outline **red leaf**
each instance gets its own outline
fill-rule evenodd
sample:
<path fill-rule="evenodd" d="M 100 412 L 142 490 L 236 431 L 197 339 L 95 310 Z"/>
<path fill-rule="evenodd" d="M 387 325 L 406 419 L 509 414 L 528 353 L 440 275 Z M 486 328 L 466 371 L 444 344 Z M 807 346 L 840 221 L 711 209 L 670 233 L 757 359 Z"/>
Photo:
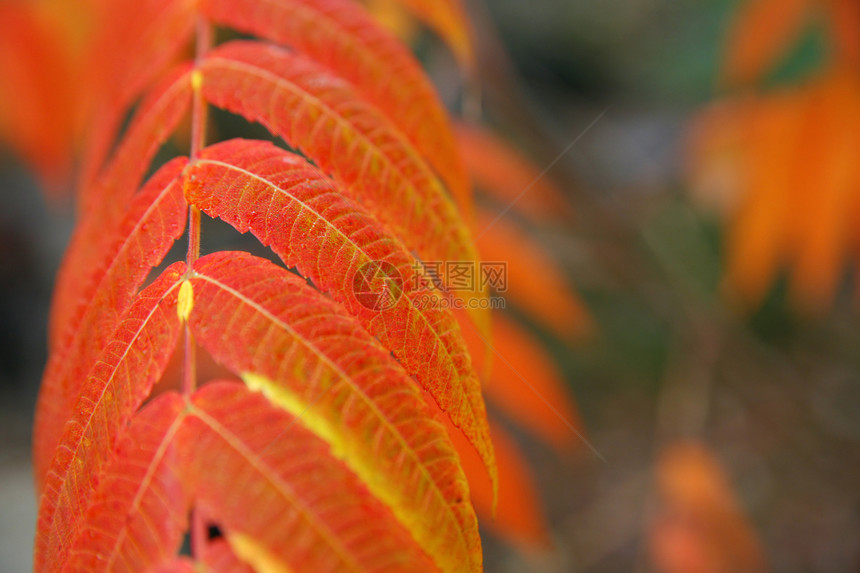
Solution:
<path fill-rule="evenodd" d="M 250 230 L 286 262 L 340 302 L 404 364 L 480 450 L 481 430 L 475 422 L 481 415 L 480 384 L 473 370 L 455 319 L 449 311 L 426 303 L 433 291 L 422 285 L 415 273 L 417 262 L 401 243 L 389 235 L 373 218 L 343 195 L 341 186 L 323 176 L 303 159 L 266 143 L 234 140 L 206 148 L 187 171 L 186 191 L 189 201 L 213 217 L 220 217 L 242 232 Z M 383 261 L 391 275 L 392 291 L 403 291 L 396 300 L 371 309 L 356 298 L 354 281 L 359 271 Z"/>
<path fill-rule="evenodd" d="M 440 406 L 475 448 L 495 496 L 496 468 L 483 399 L 456 321 L 446 307 L 423 307 L 418 295 L 444 296 L 436 286 L 417 282 L 418 263 L 477 262 L 477 251 L 449 190 L 469 210 L 469 184 L 442 107 L 412 56 L 356 7 L 341 0 L 259 0 L 256 12 L 241 0 L 93 0 L 95 41 L 87 40 L 90 67 L 79 75 L 87 99 L 75 103 L 72 132 L 88 123 L 79 178 L 80 221 L 58 281 L 50 337 L 50 356 L 38 405 L 33 454 L 40 497 L 34 568 L 40 571 L 99 570 L 191 571 L 205 567 L 273 570 L 478 571 L 482 565 L 480 538 L 465 476 L 445 425 L 435 418 Z M 199 258 L 199 212 L 187 204 L 184 195 L 243 230 L 250 229 L 355 314 L 282 267 L 246 254 L 225 252 Z M 268 145 L 233 142 L 204 150 L 207 103 L 260 122 L 310 159 Z M 472 60 L 465 21 L 455 0 L 431 4 L 410 2 L 455 43 L 460 58 Z M 174 131 L 192 106 L 191 158 L 168 162 L 137 192 L 159 149 Z M 308 53 L 309 57 L 260 42 L 232 42 L 211 50 L 211 18 Z M 216 382 L 197 390 L 196 342 L 245 382 Z M 185 324 L 183 397 L 169 391 L 152 399 L 154 384 L 163 378 Z M 382 262 L 411 283 L 397 288 L 391 308 L 363 307 L 358 288 L 396 285 Z M 190 219 L 188 265 L 176 263 L 138 292 L 183 230 Z M 188 49 L 195 21 L 198 28 L 195 62 L 182 65 L 151 89 L 152 83 Z M 196 516 L 193 559 L 177 556 L 191 508 Z M 218 525 L 221 541 L 199 540 L 199 525 Z M 472 319 L 484 328 L 487 312 L 476 310 Z M 128 128 L 122 125 L 144 93 Z M 486 297 L 475 289 L 464 298 Z"/>
<path fill-rule="evenodd" d="M 281 562 L 292 570 L 317 572 L 355 570 L 394 571 L 434 571 L 433 564 L 397 522 L 391 512 L 373 497 L 343 463 L 335 458 L 328 444 L 306 429 L 290 414 L 272 405 L 265 397 L 234 383 L 214 383 L 203 387 L 194 397 L 189 418 L 180 432 L 179 440 L 185 449 L 187 479 L 203 510 L 223 525 L 226 531 L 244 535 L 274 560 Z"/>
<path fill-rule="evenodd" d="M 180 481 L 181 462 L 175 440 L 178 431 L 186 416 L 186 402 L 177 394 L 171 393 L 160 396 L 135 417 L 119 441 L 115 454 L 97 479 L 98 487 L 87 512 L 81 535 L 73 543 L 66 569 L 70 571 L 144 571 L 157 566 L 167 566 L 180 547 L 187 524 L 192 492 Z"/>
<path fill-rule="evenodd" d="M 90 67 L 86 79 L 92 96 L 89 101 L 89 121 L 93 122 L 88 130 L 89 138 L 85 149 L 83 166 L 80 181 L 84 187 L 91 184 L 110 148 L 129 107 L 145 88 L 177 58 L 183 46 L 189 42 L 195 21 L 197 0 L 137 0 L 107 2 L 96 28 L 100 33 L 91 43 Z"/>
<path fill-rule="evenodd" d="M 117 204 L 121 208 L 134 193 L 159 149 L 171 136 L 191 106 L 192 91 L 190 65 L 182 65 L 168 74 L 149 91 L 137 109 L 126 131 L 109 161 L 92 184 L 82 186 L 79 201 L 80 216 L 86 221 L 92 219 L 112 221 L 111 215 L 117 213 Z"/>
<path fill-rule="evenodd" d="M 112 245 L 79 298 L 60 339 L 52 350 L 43 379 L 37 407 L 33 454 L 36 480 L 40 487 L 66 421 L 73 416 L 76 400 L 85 386 L 86 375 L 110 338 L 137 291 L 153 267 L 159 264 L 175 240 L 184 230 L 186 207 L 178 177 L 185 161 L 178 159 L 163 167 L 134 199 L 124 220 L 113 237 Z"/>
<path fill-rule="evenodd" d="M 32 164 L 49 188 L 59 186 L 70 173 L 75 104 L 77 99 L 71 66 L 63 36 L 39 15 L 34 3 L 4 2 L 0 4 L 0 21 L 2 25 L 0 36 L 0 138 L 9 142 L 24 160 Z"/>
<path fill-rule="evenodd" d="M 349 190 L 411 249 L 416 251 L 425 261 L 476 261 L 477 257 L 468 229 L 438 180 L 409 143 L 380 112 L 362 101 L 351 86 L 307 59 L 279 48 L 252 42 L 234 42 L 220 47 L 209 55 L 200 68 L 204 76 L 203 93 L 212 104 L 261 123 L 307 155 Z"/>
<path fill-rule="evenodd" d="M 212 355 L 298 418 L 300 423 L 328 441 L 336 453 L 365 482 L 372 493 L 390 507 L 399 520 L 443 568 L 474 568 L 480 565 L 480 543 L 457 458 L 446 438 L 444 427 L 433 421 L 418 387 L 386 351 L 337 305 L 306 285 L 304 281 L 269 262 L 240 253 L 219 253 L 199 259 L 191 281 L 194 291 L 194 305 L 189 322 L 196 337 Z M 483 405 L 478 394 L 481 411 L 464 415 L 473 436 L 486 439 Z M 456 396 L 456 414 L 470 396 Z M 478 441 L 477 447 L 491 447 L 488 441 Z"/>
<path fill-rule="evenodd" d="M 216 22 L 290 46 L 325 66 L 354 85 L 358 92 L 387 116 L 441 175 L 467 216 L 471 210 L 471 187 L 456 146 L 447 115 L 420 65 L 402 44 L 379 27 L 356 2 L 347 0 L 204 0 L 202 10 Z"/>
<path fill-rule="evenodd" d="M 82 392 L 66 426 L 47 475 L 40 501 L 35 553 L 36 571 L 58 571 L 63 568 L 73 542 L 79 534 L 96 486 L 96 478 L 112 457 L 116 439 L 163 371 L 178 336 L 180 324 L 176 309 L 177 292 L 184 264 L 177 263 L 166 270 L 158 280 L 140 294 L 88 375 L 82 386 Z"/>
<path fill-rule="evenodd" d="M 177 71 L 153 89 L 136 114 L 122 142 L 99 180 L 82 188 L 80 199 L 80 218 L 65 256 L 56 281 L 49 332 L 51 348 L 55 345 L 75 310 L 75 302 L 85 295 L 84 290 L 92 278 L 90 269 L 99 267 L 98 258 L 102 257 L 126 211 L 130 200 L 159 148 L 169 136 L 190 106 L 191 89 L 189 75 Z"/>

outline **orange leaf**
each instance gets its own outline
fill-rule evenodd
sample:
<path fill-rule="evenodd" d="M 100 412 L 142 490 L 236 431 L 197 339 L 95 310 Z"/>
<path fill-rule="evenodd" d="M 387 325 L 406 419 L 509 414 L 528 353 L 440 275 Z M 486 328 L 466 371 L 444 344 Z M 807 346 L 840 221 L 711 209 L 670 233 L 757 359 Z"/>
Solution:
<path fill-rule="evenodd" d="M 528 313 L 532 317 L 562 337 L 569 338 L 583 335 L 590 329 L 590 320 L 583 304 L 557 264 L 547 255 L 544 248 L 513 222 L 505 218 L 497 219 L 488 211 L 479 210 L 477 219 L 479 232 L 478 247 L 484 262 L 505 262 L 507 275 L 505 297 Z"/>
<path fill-rule="evenodd" d="M 473 71 L 475 64 L 475 57 L 471 27 L 464 9 L 460 0 L 397 0 L 410 10 L 443 38 L 457 58 L 460 64 L 468 71 Z"/>
<path fill-rule="evenodd" d="M 98 486 L 87 511 L 81 534 L 73 543 L 67 571 L 115 571 L 121 569 L 140 571 L 168 565 L 180 547 L 188 522 L 187 516 L 191 501 L 191 490 L 182 483 L 176 436 L 186 416 L 186 403 L 177 393 L 161 395 L 135 416 L 117 444 L 114 456 L 97 479 Z"/>
<path fill-rule="evenodd" d="M 2 28 L 0 35 L 0 138 L 8 141 L 25 160 L 33 165 L 49 189 L 57 189 L 70 174 L 74 112 L 77 95 L 74 90 L 71 65 L 64 44 L 65 38 L 39 14 L 34 3 L 2 2 L 0 6 L 0 21 Z"/>
<path fill-rule="evenodd" d="M 221 524 L 228 535 L 242 534 L 265 554 L 267 562 L 281 563 L 292 570 L 317 572 L 359 570 L 400 571 L 430 571 L 436 568 L 396 520 L 390 510 L 373 497 L 325 441 L 306 429 L 294 416 L 273 405 L 263 396 L 234 383 L 212 383 L 201 388 L 194 397 L 189 416 L 178 437 L 188 463 L 185 469 L 187 480 L 203 510 Z"/>
<path fill-rule="evenodd" d="M 791 294 L 795 307 L 814 313 L 820 313 L 828 307 L 837 289 L 850 249 L 850 232 L 855 223 L 849 216 L 860 195 L 860 169 L 856 160 L 860 142 L 860 85 L 853 69 L 827 76 L 805 95 L 804 131 L 798 144 L 802 158 L 797 164 L 800 172 L 794 177 L 794 184 L 785 200 L 789 204 L 787 225 L 794 236 L 792 268 Z"/>
<path fill-rule="evenodd" d="M 242 377 L 248 385 L 266 394 L 273 402 L 298 418 L 298 423 L 329 443 L 335 455 L 360 477 L 372 494 L 381 500 L 442 568 L 474 570 L 480 566 L 480 544 L 475 519 L 467 503 L 466 483 L 459 471 L 456 454 L 446 439 L 444 427 L 434 421 L 417 386 L 395 360 L 340 307 L 310 287 L 301 279 L 270 262 L 241 253 L 220 252 L 198 260 L 191 279 L 195 302 L 189 321 L 196 338 L 217 359 Z M 483 410 L 465 416 L 471 425 L 462 426 L 478 437 L 476 447 L 489 449 L 488 467 L 493 461 Z"/>
<path fill-rule="evenodd" d="M 839 64 L 856 69 L 860 61 L 860 4 L 854 0 L 826 0 L 826 4 L 829 8 L 828 13 L 833 32 L 836 55 Z"/>
<path fill-rule="evenodd" d="M 482 430 L 476 422 L 483 414 L 479 383 L 455 320 L 450 312 L 429 302 L 435 292 L 432 285 L 423 286 L 416 276 L 417 260 L 370 215 L 346 197 L 343 187 L 323 176 L 303 159 L 266 143 L 234 140 L 206 148 L 187 172 L 186 193 L 189 200 L 209 215 L 222 218 L 243 233 L 250 229 L 264 245 L 270 246 L 283 260 L 340 302 L 401 361 L 482 452 L 491 468 L 489 453 L 482 449 Z M 371 286 L 368 293 L 359 293 L 356 281 L 370 268 L 387 290 L 379 291 Z M 378 298 L 387 293 L 385 300 Z"/>
<path fill-rule="evenodd" d="M 781 56 L 786 52 L 791 42 L 797 38 L 811 6 L 811 0 L 746 0 L 736 14 L 729 30 L 727 53 L 724 66 L 724 76 L 729 84 L 744 84 L 758 81 L 775 62 Z"/>
<path fill-rule="evenodd" d="M 479 459 L 464 440 L 454 432 L 451 436 L 460 454 L 463 467 L 469 481 L 472 502 L 484 525 L 505 539 L 516 544 L 525 552 L 546 549 L 552 544 L 548 526 L 528 463 L 513 440 L 496 424 L 492 424 L 491 433 L 496 452 L 499 469 L 498 501 L 494 515 L 494 503 L 492 489 Z"/>
<path fill-rule="evenodd" d="M 180 325 L 176 310 L 176 301 L 184 263 L 177 263 L 165 271 L 157 280 L 140 294 L 83 382 L 80 398 L 71 414 L 62 413 L 61 419 L 69 418 L 44 482 L 39 507 L 35 554 L 36 570 L 53 572 L 63 569 L 73 542 L 81 534 L 86 512 L 95 492 L 97 477 L 113 456 L 116 439 L 163 371 L 180 330 Z"/>
<path fill-rule="evenodd" d="M 503 313 L 499 312 L 493 315 L 493 334 L 490 341 L 483 340 L 473 328 L 464 327 L 472 355 L 480 355 L 489 351 L 494 357 L 492 372 L 484 385 L 485 397 L 503 413 L 525 429 L 550 444 L 563 454 L 567 452 L 576 444 L 577 433 L 582 431 L 581 422 L 572 397 L 562 376 L 555 364 L 553 358 L 533 336 Z"/>
<path fill-rule="evenodd" d="M 126 135 L 100 178 L 80 190 L 80 218 L 58 273 L 52 304 L 52 313 L 49 328 L 49 345 L 53 349 L 72 317 L 76 303 L 85 293 L 94 272 L 86 269 L 98 269 L 99 263 L 124 216 L 133 195 L 156 153 L 190 107 L 191 91 L 189 75 L 177 71 L 155 88 L 141 104 L 130 125 Z"/>
<path fill-rule="evenodd" d="M 737 204 L 727 212 L 730 219 L 727 271 L 724 287 L 729 294 L 745 306 L 754 307 L 763 299 L 778 272 L 784 268 L 790 271 L 789 293 L 794 307 L 808 313 L 820 313 L 828 307 L 838 289 L 844 266 L 857 239 L 853 222 L 858 210 L 860 175 L 855 160 L 860 124 L 860 84 L 853 70 L 836 68 L 807 85 L 749 99 L 721 103 L 699 123 L 691 176 L 694 186 L 708 183 L 718 169 L 724 173 L 722 194 L 738 197 L 727 202 Z"/>
<path fill-rule="evenodd" d="M 459 156 L 447 115 L 420 65 L 403 45 L 383 30 L 353 0 L 204 0 L 202 10 L 215 21 L 290 46 L 329 68 L 333 72 L 353 84 L 359 94 L 386 114 L 415 147 L 442 176 L 467 217 L 471 211 L 471 189 L 465 169 Z"/>
<path fill-rule="evenodd" d="M 742 168 L 750 126 L 757 107 L 754 98 L 734 98 L 715 102 L 699 112 L 691 122 L 685 143 L 684 172 L 692 194 L 701 205 L 725 217 L 732 217 L 742 200 L 745 174 Z"/>
<path fill-rule="evenodd" d="M 33 449 L 34 469 L 37 485 L 41 485 L 66 421 L 72 417 L 77 399 L 85 388 L 86 375 L 112 336 L 123 315 L 132 303 L 135 294 L 151 270 L 160 263 L 174 242 L 183 232 L 187 208 L 177 179 L 185 160 L 177 159 L 160 170 L 134 199 L 124 220 L 110 240 L 110 247 L 81 291 L 73 311 L 68 311 L 69 318 L 59 339 L 52 350 L 44 375 L 37 407 Z"/>
<path fill-rule="evenodd" d="M 84 80 L 89 89 L 87 121 L 91 123 L 87 128 L 88 139 L 85 147 L 84 159 L 79 181 L 83 187 L 88 187 L 99 170 L 110 149 L 129 107 L 148 85 L 176 59 L 183 47 L 189 42 L 196 18 L 196 0 L 136 0 L 107 2 L 96 27 L 100 34 L 91 42 L 90 66 Z"/>
<path fill-rule="evenodd" d="M 562 191 L 526 157 L 502 139 L 488 130 L 479 126 L 460 122 L 456 126 L 456 135 L 461 153 L 476 188 L 496 201 L 504 208 L 509 207 L 537 223 L 554 220 L 570 215 L 570 206 Z"/>
<path fill-rule="evenodd" d="M 363 4 L 374 20 L 385 29 L 390 31 L 401 42 L 410 46 L 418 35 L 421 24 L 412 14 L 400 4 L 398 0 L 364 0 Z"/>
<path fill-rule="evenodd" d="M 235 42 L 220 47 L 207 57 L 202 66 L 204 95 L 213 104 L 262 123 L 293 146 L 299 148 L 344 187 L 348 189 L 410 248 L 427 261 L 477 261 L 477 255 L 466 225 L 437 179 L 410 144 L 379 111 L 363 102 L 350 86 L 313 62 L 279 48 L 251 42 Z"/>
<path fill-rule="evenodd" d="M 728 257 L 725 286 L 730 296 L 739 298 L 738 302 L 754 307 L 762 300 L 778 269 L 785 262 L 787 237 L 786 220 L 786 190 L 792 187 L 794 175 L 786 166 L 800 160 L 798 142 L 800 138 L 802 109 L 797 94 L 782 93 L 769 96 L 767 106 L 760 106 L 751 121 L 742 162 L 744 194 L 732 223 L 728 239 Z"/>
<path fill-rule="evenodd" d="M 729 484 L 719 464 L 703 445 L 693 442 L 680 442 L 665 447 L 659 458 L 657 466 L 657 480 L 661 501 L 661 508 L 652 524 L 650 539 L 652 557 L 659 570 L 665 573 L 716 573 L 727 571 L 761 572 L 767 568 L 754 532 L 736 503 Z"/>

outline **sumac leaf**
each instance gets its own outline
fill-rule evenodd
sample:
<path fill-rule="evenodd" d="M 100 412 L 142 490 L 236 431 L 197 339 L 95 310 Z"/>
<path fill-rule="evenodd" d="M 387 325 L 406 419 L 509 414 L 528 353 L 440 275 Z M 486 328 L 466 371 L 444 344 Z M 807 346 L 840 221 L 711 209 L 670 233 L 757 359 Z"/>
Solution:
<path fill-rule="evenodd" d="M 391 511 L 374 498 L 344 463 L 335 457 L 329 444 L 305 428 L 295 416 L 274 405 L 261 394 L 250 391 L 241 384 L 219 382 L 206 385 L 193 397 L 189 417 L 180 431 L 179 441 L 185 449 L 186 477 L 201 508 L 220 522 L 226 531 L 244 535 L 268 554 L 270 560 L 297 571 L 433 571 L 433 564 L 398 523 Z"/>
<path fill-rule="evenodd" d="M 439 173 L 466 214 L 471 211 L 471 194 L 469 181 L 458 153 L 448 118 L 432 86 L 417 61 L 403 45 L 377 25 L 353 0 L 204 0 L 201 9 L 214 21 L 291 47 L 320 63 L 351 83 L 362 96 L 388 116 L 417 149 Z"/>
<path fill-rule="evenodd" d="M 85 387 L 87 374 L 113 333 L 123 314 L 130 305 L 136 292 L 154 266 L 159 264 L 175 240 L 183 232 L 187 208 L 178 176 L 185 160 L 177 159 L 160 170 L 133 201 L 125 218 L 114 235 L 112 244 L 76 305 L 76 310 L 69 320 L 60 339 L 52 350 L 44 375 L 37 406 L 33 456 L 37 484 L 41 485 L 66 421 L 73 416 L 76 401 Z"/>
<path fill-rule="evenodd" d="M 341 186 L 321 174 L 300 157 L 263 142 L 233 140 L 205 149 L 186 172 L 186 195 L 191 203 L 213 217 L 220 217 L 242 232 L 251 230 L 264 245 L 270 246 L 283 260 L 340 302 L 404 364 L 481 453 L 488 467 L 492 467 L 485 430 L 478 421 L 484 416 L 479 384 L 455 320 L 450 311 L 428 303 L 433 292 L 425 287 L 415 270 L 420 265 L 397 239 L 393 237 L 372 217 L 345 196 Z M 370 306 L 354 292 L 357 273 L 378 266 L 392 275 L 391 281 L 400 292 L 385 304 Z"/>
<path fill-rule="evenodd" d="M 184 263 L 175 263 L 139 295 L 83 382 L 80 397 L 67 422 L 46 478 L 39 505 L 35 555 L 36 571 L 61 571 L 66 563 L 72 543 L 79 534 L 95 489 L 97 476 L 112 458 L 117 437 L 163 372 L 177 339 L 180 323 L 176 310 L 176 301 Z"/>
<path fill-rule="evenodd" d="M 186 416 L 186 402 L 178 394 L 170 393 L 160 396 L 134 417 L 129 427 L 120 438 L 115 455 L 98 478 L 98 488 L 88 509 L 81 533 L 73 544 L 67 569 L 71 571 L 144 571 L 156 567 L 168 565 L 180 547 L 188 522 L 187 517 L 192 495 L 181 479 L 181 460 L 175 438 Z"/>
<path fill-rule="evenodd" d="M 198 341 L 215 357 L 274 402 L 297 417 L 297 422 L 327 441 L 334 452 L 395 515 L 444 570 L 472 570 L 480 565 L 480 544 L 462 473 L 443 426 L 434 421 L 419 388 L 391 356 L 335 303 L 328 300 L 296 276 L 270 262 L 241 253 L 220 252 L 198 260 L 191 279 L 195 302 L 188 322 Z"/>
<path fill-rule="evenodd" d="M 263 45 L 258 42 L 233 42 L 215 49 L 201 65 L 204 95 L 212 104 L 261 123 L 292 146 L 297 147 L 347 188 L 412 250 L 428 261 L 474 261 L 478 259 L 468 228 L 439 181 L 412 146 L 380 111 L 363 101 L 351 86 L 314 62 L 278 47 Z"/>
<path fill-rule="evenodd" d="M 483 262 L 504 264 L 505 275 L 503 295 L 512 303 L 523 310 L 531 317 L 563 338 L 572 339 L 587 333 L 591 326 L 591 321 L 585 306 L 560 267 L 546 252 L 542 245 L 529 235 L 525 229 L 509 219 L 494 217 L 490 211 L 480 210 L 477 217 L 478 229 L 482 230 L 478 245 Z"/>

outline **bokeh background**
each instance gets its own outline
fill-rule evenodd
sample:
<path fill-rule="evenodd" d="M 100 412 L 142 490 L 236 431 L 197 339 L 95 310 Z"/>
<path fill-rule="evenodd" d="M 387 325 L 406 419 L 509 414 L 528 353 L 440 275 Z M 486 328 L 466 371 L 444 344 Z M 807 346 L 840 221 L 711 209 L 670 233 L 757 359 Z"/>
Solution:
<path fill-rule="evenodd" d="M 727 283 L 732 258 L 757 244 L 733 246 L 733 212 L 724 205 L 745 191 L 737 184 L 701 185 L 713 172 L 701 167 L 700 140 L 719 132 L 694 130 L 714 102 L 739 93 L 765 95 L 808 85 L 828 68 L 828 29 L 814 13 L 767 74 L 736 89 L 722 81 L 732 45 L 731 26 L 746 3 L 739 0 L 487 0 L 466 2 L 476 28 L 479 80 L 464 84 L 451 56 L 427 30 L 399 29 L 413 44 L 451 108 L 473 118 L 479 117 L 533 162 L 564 194 L 572 215 L 550 221 L 528 222 L 529 232 L 557 262 L 580 297 L 590 318 L 588 335 L 568 340 L 522 315 L 526 328 L 552 352 L 582 419 L 586 443 L 581 440 L 563 454 L 513 425 L 506 425 L 528 458 L 554 547 L 548 550 L 521 550 L 488 533 L 485 543 L 487 572 L 733 571 L 828 572 L 860 570 L 860 332 L 852 247 L 845 247 L 833 292 L 806 306 L 792 286 L 793 275 L 778 263 L 757 296 Z M 4 147 L 0 165 L 0 572 L 30 570 L 35 508 L 29 465 L 29 437 L 39 380 L 46 357 L 46 328 L 52 281 L 73 224 L 72 200 L 55 193 L 47 200 L 35 173 Z M 825 197 L 816 186 L 774 195 L 764 213 L 800 208 L 797 194 Z M 815 158 L 801 148 L 790 162 L 773 162 L 774 178 L 792 182 L 778 171 Z M 762 37 L 782 25 L 778 19 L 763 19 Z M 860 173 L 844 193 L 860 195 Z M 840 103 L 825 99 L 820 107 L 841 112 Z M 828 149 L 826 140 L 812 140 L 810 149 Z M 729 145 L 731 161 L 744 154 Z M 820 220 L 816 225 L 860 225 Z M 222 240 L 214 229 L 209 246 Z"/>

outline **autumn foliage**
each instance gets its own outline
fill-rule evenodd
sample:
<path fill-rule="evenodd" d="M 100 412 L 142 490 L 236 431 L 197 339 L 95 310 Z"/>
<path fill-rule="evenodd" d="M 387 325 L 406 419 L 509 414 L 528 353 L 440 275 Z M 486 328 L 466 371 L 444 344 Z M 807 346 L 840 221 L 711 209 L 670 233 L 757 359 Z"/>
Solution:
<path fill-rule="evenodd" d="M 855 264 L 860 238 L 857 232 L 860 209 L 860 173 L 856 159 L 860 129 L 860 5 L 852 0 L 749 0 L 741 4 L 730 28 L 721 82 L 728 95 L 703 112 L 694 125 L 690 163 L 690 179 L 696 195 L 723 211 L 729 222 L 725 284 L 727 294 L 743 307 L 756 307 L 768 293 L 777 276 L 787 274 L 790 298 L 795 308 L 807 313 L 820 313 L 829 307 L 843 279 L 847 264 Z M 768 86 L 769 75 L 810 29 L 819 29 L 825 41 L 825 63 L 812 76 L 786 85 Z"/>
<path fill-rule="evenodd" d="M 768 570 L 753 530 L 739 507 L 719 461 L 702 444 L 695 442 L 676 442 L 665 446 L 657 461 L 656 474 L 659 508 L 651 525 L 649 544 L 652 557 L 659 570 L 665 573 L 715 573 L 727 571 L 740 571 L 751 572 Z"/>
<path fill-rule="evenodd" d="M 574 146 L 552 160 L 520 136 L 530 115 L 499 119 L 478 92 L 516 83 L 496 61 L 482 87 L 482 51 L 461 0 L 0 0 L 0 141 L 34 170 L 57 209 L 74 194 L 77 223 L 56 278 L 48 329 L 48 355 L 38 399 L 32 453 L 38 505 L 34 560 L 36 571 L 482 571 L 486 531 L 507 543 L 526 565 L 559 558 L 562 570 L 575 560 L 559 542 L 589 543 L 611 523 L 627 523 L 591 553 L 592 559 L 634 552 L 637 564 L 667 573 L 767 571 L 769 561 L 718 452 L 706 445 L 710 392 L 737 373 L 718 370 L 742 343 L 738 369 L 760 361 L 737 310 L 758 309 L 784 278 L 790 302 L 801 312 L 822 314 L 836 297 L 860 250 L 860 177 L 855 154 L 860 145 L 860 4 L 854 0 L 742 0 L 732 15 L 717 83 L 719 98 L 695 115 L 686 144 L 686 178 L 696 198 L 714 208 L 725 224 L 723 277 L 704 288 L 660 284 L 686 272 L 686 244 L 676 268 L 651 219 L 662 193 L 644 194 L 616 209 L 605 195 L 561 186 L 552 169 Z M 579 452 L 597 468 L 604 455 L 591 443 L 565 375 L 583 368 L 595 397 L 614 372 L 590 373 L 591 363 L 636 371 L 634 383 L 606 406 L 582 411 L 590 419 L 611 412 L 626 429 L 629 403 L 654 398 L 654 420 L 638 422 L 654 434 L 636 439 L 638 471 L 618 489 L 622 501 L 633 488 L 648 498 L 633 512 L 604 484 L 611 515 L 602 515 L 578 486 L 533 470 L 532 462 L 563 465 Z M 824 39 L 824 64 L 805 76 L 779 77 L 779 67 L 810 29 Z M 464 101 L 442 101 L 411 48 L 432 42 Z M 578 507 L 569 514 L 598 519 L 587 536 L 569 536 L 573 520 L 548 522 L 543 483 Z M 543 241 L 577 228 L 587 218 L 568 266 Z M 638 363 L 606 342 L 613 336 L 654 364 L 654 385 Z M 498 281 L 480 281 L 484 264 L 504 267 Z M 695 383 L 675 393 L 670 383 L 685 376 Z M 216 248 L 215 233 L 240 246 Z M 472 269 L 467 287 L 456 268 Z M 601 435 L 611 449 L 619 436 Z"/>
<path fill-rule="evenodd" d="M 37 7 L 0 3 L 4 21 L 21 20 L 0 63 L 0 76 L 21 88 L 0 99 L 2 136 L 50 182 L 68 177 L 76 156 L 78 223 L 57 279 L 49 332 L 49 356 L 37 407 L 33 454 L 39 506 L 35 561 L 37 571 L 110 571 L 271 570 L 476 571 L 483 567 L 476 511 L 504 536 L 532 551 L 551 542 L 530 471 L 514 441 L 487 418 L 482 387 L 500 411 L 564 453 L 576 444 L 577 414 L 551 358 L 522 326 L 486 311 L 487 289 L 476 287 L 457 293 L 473 307 L 456 315 L 449 307 L 452 276 L 420 281 L 422 269 L 434 261 L 478 262 L 480 256 L 510 259 L 510 300 L 548 329 L 570 340 L 588 331 L 587 312 L 554 262 L 516 224 L 472 203 L 473 179 L 488 194 L 511 192 L 481 178 L 482 156 L 502 163 L 517 153 L 488 136 L 474 144 L 455 132 L 429 81 L 409 51 L 353 0 L 145 0 L 134 2 L 91 2 L 77 12 L 60 0 Z M 459 2 L 403 1 L 404 5 L 445 39 L 466 72 L 474 65 L 469 26 Z M 282 265 L 239 251 L 207 252 L 200 222 L 206 216 L 219 219 L 271 249 Z M 267 128 L 275 142 L 244 139 L 214 141 L 208 115 L 215 107 Z M 358 276 L 361 288 L 387 298 L 375 307 L 357 296 Z M 168 142 L 188 151 L 167 161 L 157 158 Z M 519 158 L 521 178 L 537 171 Z M 542 192 L 527 204 L 541 214 Z M 544 183 L 550 203 L 562 194 Z M 527 369 L 534 385 L 525 384 L 519 371 Z M 543 290 L 554 294 L 542 302 L 533 295 Z M 187 254 L 173 257 L 178 240 Z"/>

